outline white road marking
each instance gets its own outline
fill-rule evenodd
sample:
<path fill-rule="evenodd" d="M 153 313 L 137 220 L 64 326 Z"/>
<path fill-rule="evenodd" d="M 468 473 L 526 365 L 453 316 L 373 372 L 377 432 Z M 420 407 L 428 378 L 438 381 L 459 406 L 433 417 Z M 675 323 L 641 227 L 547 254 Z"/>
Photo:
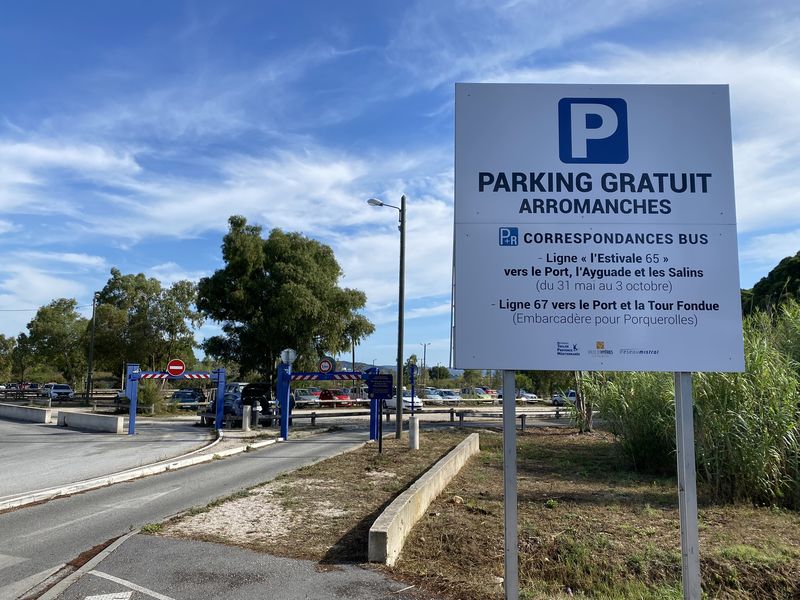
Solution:
<path fill-rule="evenodd" d="M 84 600 L 129 600 L 134 592 L 119 592 L 117 593 L 105 594 L 101 595 L 87 596 Z"/>
<path fill-rule="evenodd" d="M 0 570 L 20 563 L 29 560 L 28 558 L 15 556 L 12 555 L 0 554 Z"/>
<path fill-rule="evenodd" d="M 152 494 L 145 496 L 138 496 L 104 508 L 78 518 L 63 522 L 45 529 L 40 529 L 30 533 L 12 538 L 13 539 L 24 539 L 37 536 L 43 536 L 53 531 L 74 525 L 84 520 L 94 519 L 103 514 L 111 512 L 118 512 L 127 506 L 138 506 L 145 503 L 153 501 L 161 497 L 181 489 L 181 485 L 169 490 Z"/>
<path fill-rule="evenodd" d="M 109 580 L 156 599 L 157 600 L 175 600 L 175 599 L 148 589 L 131 582 L 97 570 L 91 570 L 89 573 L 98 577 Z"/>

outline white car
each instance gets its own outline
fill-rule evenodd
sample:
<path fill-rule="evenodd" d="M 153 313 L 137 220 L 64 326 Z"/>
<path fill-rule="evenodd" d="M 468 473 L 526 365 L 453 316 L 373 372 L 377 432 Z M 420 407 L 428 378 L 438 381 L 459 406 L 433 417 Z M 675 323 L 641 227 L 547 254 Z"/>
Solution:
<path fill-rule="evenodd" d="M 459 404 L 462 402 L 462 397 L 456 392 L 452 390 L 440 390 L 440 394 L 444 402 L 444 403 Z"/>
<path fill-rule="evenodd" d="M 71 387 L 66 384 L 59 384 L 55 383 L 48 387 L 49 384 L 44 387 L 43 396 L 52 400 L 55 399 L 74 399 L 74 393 Z"/>
<path fill-rule="evenodd" d="M 440 405 L 444 404 L 444 400 L 439 391 L 434 389 L 430 389 L 425 391 L 425 399 L 428 403 Z"/>
<path fill-rule="evenodd" d="M 413 407 L 415 411 L 423 408 L 423 402 L 419 397 L 415 396 L 412 399 L 410 391 L 404 391 L 403 394 L 402 406 L 404 411 L 411 411 L 413 401 Z M 397 397 L 396 395 L 391 398 L 383 401 L 384 408 L 396 409 L 397 405 Z"/>
<path fill-rule="evenodd" d="M 299 408 L 302 407 L 318 407 L 320 403 L 319 396 L 314 394 L 308 389 L 298 389 L 294 391 L 295 402 L 295 406 Z"/>
<path fill-rule="evenodd" d="M 521 401 L 528 403 L 535 403 L 539 401 L 539 397 L 535 393 L 527 392 L 523 391 L 520 395 Z"/>

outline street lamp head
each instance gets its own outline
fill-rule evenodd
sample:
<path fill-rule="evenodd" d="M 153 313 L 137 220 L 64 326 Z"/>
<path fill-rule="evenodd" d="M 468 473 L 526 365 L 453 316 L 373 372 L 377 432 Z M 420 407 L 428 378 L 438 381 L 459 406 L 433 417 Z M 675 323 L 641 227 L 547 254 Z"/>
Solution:
<path fill-rule="evenodd" d="M 383 206 L 384 204 L 381 200 L 373 198 L 367 199 L 367 203 L 372 206 Z"/>

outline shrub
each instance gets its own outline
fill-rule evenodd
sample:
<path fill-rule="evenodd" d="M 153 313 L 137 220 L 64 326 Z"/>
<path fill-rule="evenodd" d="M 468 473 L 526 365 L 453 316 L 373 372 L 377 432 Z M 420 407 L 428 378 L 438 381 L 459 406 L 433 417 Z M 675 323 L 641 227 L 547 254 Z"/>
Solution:
<path fill-rule="evenodd" d="M 149 379 L 144 379 L 139 382 L 138 388 L 137 405 L 145 412 L 152 410 L 156 412 L 162 412 L 168 409 L 168 406 L 164 399 L 159 383 Z"/>
<path fill-rule="evenodd" d="M 637 372 L 618 372 L 609 374 L 597 373 L 586 376 L 583 382 L 583 392 L 587 398 L 591 398 L 613 434 L 619 438 L 624 452 L 637 470 L 661 473 L 674 473 L 676 469 L 675 459 L 674 392 L 671 375 L 667 373 Z"/>
<path fill-rule="evenodd" d="M 800 305 L 796 302 L 788 302 L 772 315 L 758 311 L 744 320 L 744 337 L 746 371 L 742 373 L 695 373 L 694 378 L 695 443 L 698 477 L 707 484 L 712 495 L 719 501 L 749 501 L 798 509 L 800 505 L 800 375 L 797 359 L 800 354 Z M 623 449 L 637 470 L 675 473 L 674 384 L 670 373 L 628 372 L 586 375 L 583 382 L 585 393 L 591 395 L 612 432 L 619 437 Z"/>
<path fill-rule="evenodd" d="M 796 364 L 785 351 L 787 339 L 777 332 L 791 330 L 793 318 L 796 332 L 798 314 L 784 313 L 775 320 L 767 313 L 757 312 L 745 319 L 744 328 L 746 371 L 742 373 L 698 373 L 695 377 L 696 424 L 696 445 L 698 473 L 708 484 L 716 499 L 729 501 L 750 500 L 756 503 L 800 507 L 800 473 L 798 469 L 798 434 L 800 430 L 797 413 L 800 384 Z"/>

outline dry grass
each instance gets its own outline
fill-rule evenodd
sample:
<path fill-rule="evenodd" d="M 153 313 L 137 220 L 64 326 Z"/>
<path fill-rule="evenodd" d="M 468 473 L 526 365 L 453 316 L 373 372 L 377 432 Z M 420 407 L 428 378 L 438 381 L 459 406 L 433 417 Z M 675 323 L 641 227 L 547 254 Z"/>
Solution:
<path fill-rule="evenodd" d="M 680 541 L 676 480 L 645 478 L 621 467 L 618 445 L 605 433 L 581 435 L 562 429 L 539 429 L 519 435 L 519 520 L 521 597 L 529 600 L 575 597 L 654 600 L 680 599 Z M 387 504 L 466 435 L 460 431 L 423 433 L 422 451 L 411 453 L 404 441 L 386 440 L 382 456 L 373 445 L 298 471 L 171 522 L 160 533 L 235 544 L 278 555 L 316 560 L 323 564 L 366 561 L 368 527 Z M 471 600 L 502 599 L 503 551 L 502 439 L 498 433 L 481 431 L 481 453 L 467 465 L 412 532 L 399 562 L 390 572 L 444 598 Z M 701 500 L 700 525 L 703 584 L 708 597 L 730 599 L 800 598 L 800 514 L 792 512 L 747 506 L 714 506 Z"/>
<path fill-rule="evenodd" d="M 519 437 L 519 505 L 520 585 L 523 599 L 545 599 L 574 596 L 628 599 L 680 599 L 681 556 L 676 480 L 645 478 L 621 468 L 617 445 L 605 434 L 579 435 L 562 428 L 525 433 Z M 429 517 L 414 529 L 395 570 L 398 575 L 409 577 L 452 598 L 481 600 L 504 597 L 497 581 L 503 574 L 502 438 L 498 435 L 481 435 L 481 456 L 469 464 L 429 510 Z M 704 589 L 713 599 L 800 598 L 800 514 L 746 506 L 700 505 L 700 538 Z M 457 494 L 464 502 L 452 501 Z"/>
<path fill-rule="evenodd" d="M 237 545 L 277 555 L 316 560 L 324 563 L 363 562 L 367 561 L 367 542 L 369 527 L 389 503 L 466 436 L 465 432 L 451 432 L 437 435 L 425 435 L 419 451 L 413 452 L 408 449 L 407 438 L 384 440 L 383 453 L 379 454 L 374 443 L 360 449 L 296 471 L 204 508 L 193 511 L 167 524 L 161 534 Z"/>

